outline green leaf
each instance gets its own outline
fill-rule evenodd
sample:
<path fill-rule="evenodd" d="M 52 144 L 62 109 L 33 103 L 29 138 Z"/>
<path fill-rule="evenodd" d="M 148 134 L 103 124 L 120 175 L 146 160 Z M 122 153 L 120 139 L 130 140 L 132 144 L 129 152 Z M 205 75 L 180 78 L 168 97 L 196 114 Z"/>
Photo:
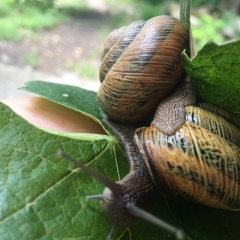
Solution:
<path fill-rule="evenodd" d="M 187 73 L 191 78 L 196 87 L 198 96 L 204 101 L 210 103 L 223 107 L 233 112 L 238 116 L 240 116 L 240 55 L 240 40 L 235 40 L 222 45 L 218 45 L 212 42 L 207 43 L 191 61 L 185 53 L 182 54 L 183 65 Z"/>
<path fill-rule="evenodd" d="M 102 119 L 101 113 L 98 106 L 97 97 L 96 93 L 88 90 L 83 89 L 78 87 L 67 85 L 41 81 L 31 81 L 27 82 L 25 86 L 20 88 L 21 90 L 25 90 L 39 95 L 52 101 L 74 110 L 80 111 L 89 117 L 100 123 L 100 121 L 97 121 Z"/>
<path fill-rule="evenodd" d="M 103 186 L 65 160 L 56 156 L 57 149 L 61 149 L 75 157 L 80 161 L 89 165 L 113 179 L 118 179 L 118 170 L 121 178 L 126 174 L 126 169 L 123 165 L 125 158 L 123 153 L 112 137 L 101 135 L 80 134 L 72 138 L 50 134 L 31 125 L 16 115 L 1 103 L 0 134 L 0 189 L 1 187 L 0 204 L 1 208 L 0 215 L 0 233 L 1 239 L 54 239 L 73 238 L 86 239 L 86 236 L 92 236 L 92 239 L 96 239 L 99 234 L 103 236 L 107 234 L 109 228 L 109 224 L 102 215 L 98 201 L 94 201 L 86 202 L 85 196 L 103 192 Z M 97 221 L 101 221 L 101 225 L 97 224 Z"/>
<path fill-rule="evenodd" d="M 98 200 L 86 201 L 86 196 L 102 193 L 104 186 L 65 160 L 56 156 L 56 152 L 60 149 L 114 180 L 122 179 L 128 173 L 128 164 L 123 152 L 116 140 L 110 136 L 83 134 L 75 134 L 71 136 L 67 134 L 57 135 L 46 132 L 33 126 L 15 114 L 5 105 L 0 104 L 0 186 L 1 190 L 0 199 L 0 232 L 1 240 L 18 239 L 62 239 L 71 238 L 83 240 L 92 239 L 105 239 L 111 228 L 111 224 L 106 220 Z M 190 239 L 197 240 L 223 240 L 227 239 L 236 240 L 240 238 L 239 224 L 240 218 L 239 212 L 226 211 L 205 207 L 199 204 L 192 203 L 180 197 L 167 200 L 160 196 L 152 212 L 164 220 L 176 226 L 181 226 Z M 113 239 L 130 240 L 159 239 L 164 240 L 174 240 L 175 238 L 165 231 L 143 221 L 138 225 L 127 229 L 119 227 L 114 234 Z"/>
<path fill-rule="evenodd" d="M 128 173 L 128 164 L 125 155 L 116 140 L 112 136 L 83 134 L 73 134 L 72 138 L 67 134 L 58 135 L 46 132 L 33 126 L 15 114 L 11 109 L 0 103 L 0 210 L 0 232 L 1 240 L 19 239 L 23 240 L 36 239 L 100 239 L 106 239 L 112 225 L 107 221 L 97 200 L 86 201 L 86 196 L 103 193 L 104 186 L 65 160 L 56 156 L 56 152 L 60 149 L 114 180 L 122 179 Z M 113 239 L 148 239 L 150 232 L 152 237 L 156 239 L 161 235 L 165 239 L 173 239 L 164 231 L 147 223 L 143 222 L 132 229 L 118 228 Z M 165 219 L 172 218 L 166 205 L 161 210 L 161 216 Z"/>

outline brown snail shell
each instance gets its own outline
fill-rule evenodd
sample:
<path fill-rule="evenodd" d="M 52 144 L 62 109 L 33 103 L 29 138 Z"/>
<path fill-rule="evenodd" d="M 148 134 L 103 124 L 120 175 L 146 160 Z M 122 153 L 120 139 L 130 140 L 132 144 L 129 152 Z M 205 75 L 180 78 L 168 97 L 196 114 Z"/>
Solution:
<path fill-rule="evenodd" d="M 187 107 L 186 108 L 186 121 L 189 122 L 206 129 L 210 131 L 214 134 L 218 135 L 228 141 L 240 147 L 240 131 L 238 127 L 237 127 L 233 124 L 229 122 L 222 117 L 206 110 L 205 109 L 194 106 L 189 106 Z M 215 111 L 219 108 L 215 106 Z M 220 111 L 221 109 L 217 110 Z"/>
<path fill-rule="evenodd" d="M 153 114 L 159 102 L 167 96 L 173 89 L 182 77 L 184 71 L 181 62 L 181 52 L 187 48 L 188 39 L 186 30 L 180 21 L 170 16 L 160 16 L 151 19 L 146 22 L 140 21 L 136 22 L 125 28 L 115 31 L 109 38 L 109 43 L 106 44 L 106 49 L 103 54 L 102 64 L 100 70 L 100 79 L 102 82 L 98 92 L 98 97 L 99 105 L 103 111 L 110 119 L 114 119 L 121 122 L 132 123 L 147 119 Z M 120 37 L 118 33 L 124 33 Z"/>
<path fill-rule="evenodd" d="M 183 125 L 181 129 L 171 136 L 164 135 L 159 129 L 154 126 L 137 129 L 134 138 L 141 155 L 147 164 L 152 179 L 159 191 L 169 196 L 173 196 L 178 194 L 187 198 L 212 207 L 233 210 L 240 210 L 240 183 L 239 179 L 240 173 L 240 130 L 220 117 L 202 109 L 195 107 L 187 107 L 187 122 Z"/>
<path fill-rule="evenodd" d="M 233 124 L 239 128 L 240 128 L 240 119 L 231 113 L 224 109 L 211 104 L 202 103 L 198 103 L 197 106 L 206 110 L 216 115 L 221 117 L 229 122 Z"/>

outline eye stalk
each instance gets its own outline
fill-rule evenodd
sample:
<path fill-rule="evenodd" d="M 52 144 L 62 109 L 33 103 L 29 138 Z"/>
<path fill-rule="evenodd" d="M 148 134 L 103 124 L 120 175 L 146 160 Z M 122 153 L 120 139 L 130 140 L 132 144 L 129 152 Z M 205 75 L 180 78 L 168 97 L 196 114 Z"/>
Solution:
<path fill-rule="evenodd" d="M 99 173 L 93 169 L 87 166 L 82 163 L 79 162 L 75 159 L 63 152 L 64 151 L 59 150 L 57 153 L 58 156 L 62 157 L 71 162 L 75 165 L 83 170 L 87 173 L 92 176 L 96 179 L 102 183 L 107 187 L 113 191 L 114 195 L 120 194 L 121 190 L 121 189 L 120 185 L 112 181 L 103 175 Z"/>
<path fill-rule="evenodd" d="M 136 224 L 141 220 L 139 219 L 144 219 L 158 226 L 175 235 L 176 239 L 184 239 L 184 235 L 183 231 L 159 219 L 148 212 L 147 210 L 152 206 L 153 202 L 156 198 L 156 190 L 151 183 L 148 187 L 146 180 L 147 178 L 143 176 L 142 180 L 146 182 L 143 186 L 143 190 L 136 185 L 136 178 L 138 173 L 132 174 L 127 175 L 124 179 L 118 182 L 114 182 L 98 172 L 91 168 L 79 162 L 75 159 L 63 152 L 64 151 L 59 150 L 57 155 L 64 158 L 89 174 L 102 183 L 107 187 L 102 194 L 98 195 L 88 196 L 87 199 L 101 199 L 103 209 L 108 219 L 112 222 L 113 226 L 107 239 L 110 240 L 116 226 L 131 226 Z M 137 181 L 139 183 L 139 177 Z"/>

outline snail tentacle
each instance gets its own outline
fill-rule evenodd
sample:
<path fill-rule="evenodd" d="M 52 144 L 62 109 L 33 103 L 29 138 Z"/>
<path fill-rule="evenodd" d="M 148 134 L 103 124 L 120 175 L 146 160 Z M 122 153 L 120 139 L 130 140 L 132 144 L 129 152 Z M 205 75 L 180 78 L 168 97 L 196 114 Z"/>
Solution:
<path fill-rule="evenodd" d="M 111 237 L 116 226 L 120 225 L 127 226 L 135 225 L 140 219 L 138 218 L 144 219 L 157 225 L 169 232 L 175 234 L 178 239 L 184 239 L 179 237 L 183 235 L 181 230 L 165 222 L 151 214 L 146 211 L 151 208 L 153 203 L 156 199 L 157 192 L 155 187 L 153 186 L 152 181 L 144 163 L 136 164 L 130 169 L 134 169 L 123 179 L 117 183 L 113 182 L 109 179 L 87 166 L 79 162 L 65 153 L 59 150 L 58 155 L 64 158 L 73 163 L 95 178 L 101 182 L 105 185 L 109 187 L 105 189 L 103 194 L 90 196 L 86 199 L 100 199 L 102 202 L 102 206 L 105 213 L 109 219 L 113 224 L 113 226 L 109 234 L 107 239 L 111 239 Z M 118 129 L 125 125 L 120 124 L 116 124 Z M 136 155 L 139 155 L 139 161 L 143 161 L 138 152 Z M 117 192 L 115 191 L 114 187 L 117 187 Z M 111 123 L 112 127 L 115 123 Z M 126 137 L 125 136 L 120 138 L 122 139 Z M 133 157 L 134 162 L 135 157 Z M 105 119 L 105 123 L 107 122 Z"/>
<path fill-rule="evenodd" d="M 127 206 L 128 211 L 133 215 L 152 223 L 162 228 L 175 235 L 176 239 L 177 239 L 181 240 L 185 238 L 184 232 L 181 229 L 177 228 L 170 224 L 156 217 L 148 212 L 143 210 L 132 204 Z"/>
<path fill-rule="evenodd" d="M 90 175 L 92 176 L 102 183 L 112 191 L 115 196 L 119 195 L 122 191 L 121 186 L 115 182 L 109 179 L 105 176 L 101 174 L 95 170 L 91 168 L 80 162 L 79 162 L 75 159 L 68 155 L 64 152 L 60 150 L 59 150 L 57 154 L 59 156 L 63 157 L 70 162 L 71 162 L 78 167 L 82 169 Z"/>
<path fill-rule="evenodd" d="M 86 199 L 87 200 L 98 199 L 102 200 L 104 197 L 104 195 L 102 194 L 98 194 L 96 195 L 87 196 Z"/>
<path fill-rule="evenodd" d="M 112 225 L 112 227 L 109 233 L 109 235 L 108 235 L 106 240 L 111 240 L 113 234 L 116 228 L 116 225 Z"/>
<path fill-rule="evenodd" d="M 133 141 L 133 134 L 135 131 L 135 127 L 130 127 L 123 124 L 115 123 L 110 121 L 105 118 L 104 122 L 118 134 L 119 138 L 125 141 L 125 150 L 127 150 L 128 159 L 132 159 L 129 162 L 131 170 L 127 176 L 120 181 L 116 183 L 99 173 L 69 156 L 65 153 L 61 151 L 58 152 L 58 155 L 65 158 L 76 165 L 108 187 L 105 189 L 103 194 L 86 197 L 89 199 L 100 199 L 102 202 L 102 207 L 109 220 L 114 224 L 107 239 L 110 239 L 116 226 L 120 225 L 127 226 L 135 225 L 139 220 L 139 218 L 149 221 L 178 236 L 181 231 L 180 229 L 174 227 L 149 213 L 148 210 L 152 207 L 153 203 L 156 199 L 157 191 L 153 184 L 144 162 Z M 117 188 L 117 191 L 114 189 Z"/>

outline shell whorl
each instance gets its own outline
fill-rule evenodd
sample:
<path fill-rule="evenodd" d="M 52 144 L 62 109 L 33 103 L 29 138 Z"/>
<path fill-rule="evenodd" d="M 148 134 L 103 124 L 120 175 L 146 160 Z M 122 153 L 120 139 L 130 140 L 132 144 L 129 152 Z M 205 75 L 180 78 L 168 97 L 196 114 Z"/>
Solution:
<path fill-rule="evenodd" d="M 118 121 L 129 123 L 137 122 L 149 118 L 154 112 L 160 101 L 166 97 L 179 81 L 183 73 L 183 68 L 181 62 L 181 52 L 187 48 L 187 32 L 179 20 L 169 16 L 161 16 L 150 19 L 146 22 L 140 21 L 129 26 L 116 31 L 126 35 L 116 37 L 113 35 L 109 37 L 109 43 L 106 44 L 106 49 L 103 54 L 102 65 L 100 69 L 100 78 L 102 82 L 98 92 L 98 98 L 100 107 L 110 119 L 114 119 Z"/>
<path fill-rule="evenodd" d="M 170 136 L 165 135 L 154 126 L 137 129 L 134 138 L 139 150 L 147 165 L 151 176 L 157 188 L 166 195 L 173 196 L 177 194 L 209 206 L 232 210 L 240 210 L 240 151 L 239 144 L 240 130 L 220 117 L 196 107 L 186 107 L 186 118 L 187 122 L 174 135 Z"/>
<path fill-rule="evenodd" d="M 223 118 L 213 113 L 203 109 L 195 106 L 190 106 L 186 107 L 186 122 L 190 122 L 203 128 L 207 129 L 213 133 L 218 135 L 228 141 L 240 147 L 240 129 L 234 125 Z M 217 109 L 217 107 L 214 108 Z"/>

